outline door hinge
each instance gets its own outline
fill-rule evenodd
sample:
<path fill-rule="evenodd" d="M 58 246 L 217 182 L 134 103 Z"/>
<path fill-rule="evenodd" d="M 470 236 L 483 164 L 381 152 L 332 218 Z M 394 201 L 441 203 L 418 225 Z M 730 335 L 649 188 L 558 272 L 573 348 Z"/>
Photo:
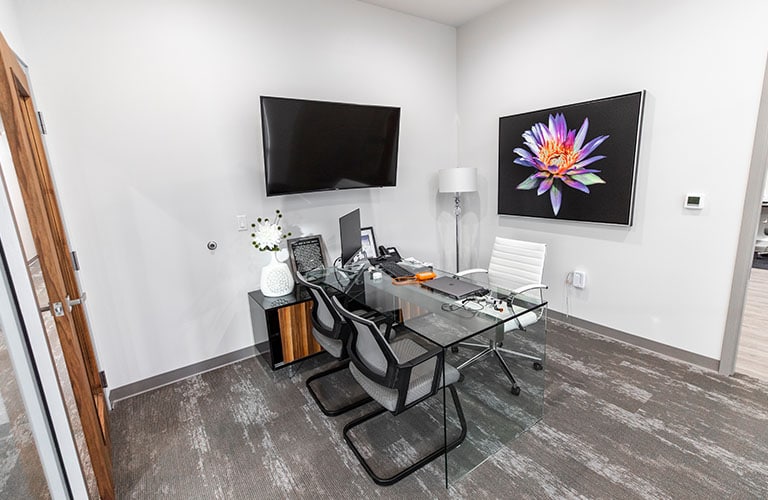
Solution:
<path fill-rule="evenodd" d="M 99 376 L 102 387 L 102 388 L 106 388 L 108 387 L 107 380 L 106 376 L 105 371 L 101 370 L 103 371 L 99 371 Z"/>
<path fill-rule="evenodd" d="M 47 129 L 44 122 L 43 115 L 41 111 L 37 111 L 37 112 L 41 134 L 46 135 L 47 135 Z"/>
<path fill-rule="evenodd" d="M 79 272 L 80 268 L 79 262 L 76 251 L 71 251 L 71 254 L 74 270 Z"/>

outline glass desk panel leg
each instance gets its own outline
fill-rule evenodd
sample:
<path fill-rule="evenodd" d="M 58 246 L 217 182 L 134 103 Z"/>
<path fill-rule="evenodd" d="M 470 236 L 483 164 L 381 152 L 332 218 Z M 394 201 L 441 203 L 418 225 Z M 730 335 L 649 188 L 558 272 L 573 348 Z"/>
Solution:
<path fill-rule="evenodd" d="M 462 444 L 447 453 L 447 481 L 454 482 L 473 470 L 521 434 L 537 423 L 543 415 L 545 376 L 547 371 L 546 356 L 546 332 L 547 314 L 544 306 L 540 320 L 521 331 L 517 330 L 504 333 L 503 328 L 471 339 L 472 343 L 496 347 L 496 354 L 492 352 L 462 369 L 462 378 L 456 386 L 467 424 L 467 434 Z M 446 351 L 446 361 L 454 366 L 458 366 L 478 353 L 482 348 L 460 346 L 458 352 Z M 447 390 L 445 396 L 446 427 L 449 432 L 458 427 L 459 423 L 450 400 L 450 394 Z M 506 365 L 520 390 L 518 396 L 513 393 L 512 384 L 501 361 Z"/>

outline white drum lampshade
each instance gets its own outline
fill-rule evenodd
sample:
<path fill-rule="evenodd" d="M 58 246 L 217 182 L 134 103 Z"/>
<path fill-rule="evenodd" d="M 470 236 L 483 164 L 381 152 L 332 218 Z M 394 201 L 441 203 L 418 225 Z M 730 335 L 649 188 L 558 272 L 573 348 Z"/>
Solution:
<path fill-rule="evenodd" d="M 439 170 L 439 192 L 444 193 L 450 193 L 473 192 L 477 190 L 477 168 L 449 168 Z"/>

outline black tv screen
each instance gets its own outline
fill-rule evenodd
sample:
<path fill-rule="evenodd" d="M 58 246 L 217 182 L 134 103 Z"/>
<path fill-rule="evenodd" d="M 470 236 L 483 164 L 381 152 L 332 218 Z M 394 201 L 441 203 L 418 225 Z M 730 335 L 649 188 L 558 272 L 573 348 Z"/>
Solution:
<path fill-rule="evenodd" d="M 400 108 L 340 103 L 262 96 L 261 101 L 262 128 L 267 196 L 328 190 L 372 187 L 395 186 L 396 181 L 399 135 Z"/>

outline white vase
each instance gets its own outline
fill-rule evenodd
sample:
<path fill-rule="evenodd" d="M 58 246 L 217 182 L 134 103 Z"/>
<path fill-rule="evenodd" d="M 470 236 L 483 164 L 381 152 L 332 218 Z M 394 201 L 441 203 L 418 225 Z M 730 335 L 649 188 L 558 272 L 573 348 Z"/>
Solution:
<path fill-rule="evenodd" d="M 294 281 L 290 270 L 287 264 L 283 262 L 279 262 L 276 257 L 276 252 L 270 252 L 271 256 L 271 262 L 263 267 L 261 273 L 260 285 L 262 294 L 267 297 L 276 297 L 285 295 L 291 293 L 294 287 Z"/>

